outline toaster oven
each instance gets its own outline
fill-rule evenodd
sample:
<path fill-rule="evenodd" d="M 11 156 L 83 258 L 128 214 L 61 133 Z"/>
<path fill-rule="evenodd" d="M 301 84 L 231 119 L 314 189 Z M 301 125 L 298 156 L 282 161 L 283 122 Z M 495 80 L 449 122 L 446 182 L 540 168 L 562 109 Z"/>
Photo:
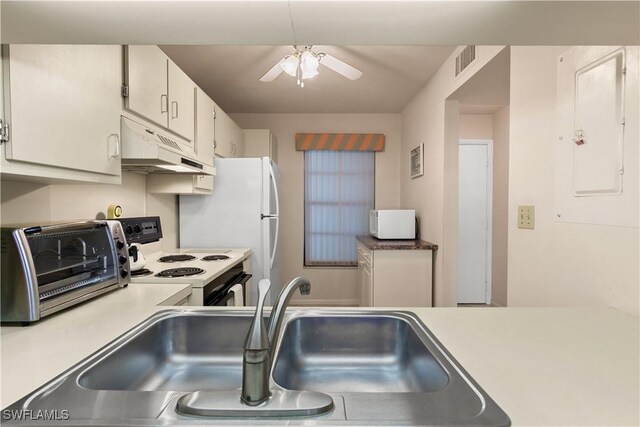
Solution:
<path fill-rule="evenodd" d="M 96 220 L 54 225 L 23 227 L 2 227 L 1 232 L 0 314 L 2 322 L 19 322 L 28 323 L 120 287 L 127 286 L 131 277 L 126 242 L 120 221 Z"/>

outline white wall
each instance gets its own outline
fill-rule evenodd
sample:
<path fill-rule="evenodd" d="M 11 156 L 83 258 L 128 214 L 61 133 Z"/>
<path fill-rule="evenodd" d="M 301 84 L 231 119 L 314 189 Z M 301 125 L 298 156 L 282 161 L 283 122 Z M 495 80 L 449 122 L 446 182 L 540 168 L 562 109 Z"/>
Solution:
<path fill-rule="evenodd" d="M 123 207 L 123 217 L 132 217 L 150 215 L 161 215 L 164 237 L 160 243 L 145 245 L 145 251 L 152 252 L 162 248 L 168 249 L 177 247 L 177 210 L 176 195 L 146 195 L 146 175 L 124 172 L 121 185 L 93 184 L 63 184 L 47 185 L 15 181 L 1 181 L 1 224 L 36 224 L 49 222 L 83 220 L 100 218 L 105 219 L 108 205 L 117 204 Z"/>
<path fill-rule="evenodd" d="M 459 139 L 493 139 L 493 116 L 490 114 L 480 114 L 476 115 L 460 113 L 459 120 Z"/>
<path fill-rule="evenodd" d="M 495 112 L 492 117 L 494 146 L 493 155 L 493 201 L 492 212 L 493 216 L 492 229 L 492 303 L 501 306 L 508 306 L 508 241 L 509 207 L 508 203 L 509 193 L 509 154 L 510 142 L 509 135 L 510 107 L 506 106 Z"/>
<path fill-rule="evenodd" d="M 295 151 L 295 132 L 361 132 L 384 133 L 386 137 L 386 151 L 376 153 L 376 185 L 375 202 L 377 208 L 398 208 L 400 204 L 400 159 L 401 121 L 400 114 L 231 114 L 232 118 L 243 129 L 269 128 L 278 140 L 278 161 L 281 171 L 281 275 L 284 282 L 298 276 L 306 276 L 313 284 L 311 297 L 295 296 L 297 304 L 314 305 L 357 305 L 357 270 L 353 268 L 309 268 L 303 266 L 304 224 L 304 161 L 303 152 Z"/>
<path fill-rule="evenodd" d="M 612 306 L 635 314 L 639 313 L 640 253 L 640 230 L 636 228 L 560 223 L 554 220 L 554 173 L 553 168 L 554 148 L 557 138 L 554 134 L 556 95 L 556 71 L 558 56 L 567 48 L 559 47 L 513 47 L 511 55 L 510 147 L 509 192 L 509 230 L 508 279 L 509 283 L 508 306 Z M 516 229 L 516 208 L 524 204 L 535 205 L 536 215 L 535 230 Z M 638 120 L 638 117 L 627 117 L 627 120 Z"/>
<path fill-rule="evenodd" d="M 476 63 L 468 68 L 456 78 L 454 74 L 455 58 L 462 48 L 458 48 L 406 107 L 402 115 L 401 186 L 401 208 L 414 209 L 421 220 L 421 238 L 439 245 L 434 261 L 434 306 L 456 306 L 457 268 L 457 175 L 459 122 L 458 117 L 459 106 L 457 101 L 447 101 L 448 97 L 501 51 L 504 47 L 496 46 L 478 46 Z M 424 143 L 424 176 L 414 179 L 410 179 L 409 152 L 420 143 Z"/>

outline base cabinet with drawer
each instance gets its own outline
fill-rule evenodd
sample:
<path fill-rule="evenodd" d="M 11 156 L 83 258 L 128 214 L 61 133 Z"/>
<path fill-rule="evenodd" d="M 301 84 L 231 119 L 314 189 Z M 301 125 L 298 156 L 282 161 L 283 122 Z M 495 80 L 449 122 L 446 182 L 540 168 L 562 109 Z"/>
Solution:
<path fill-rule="evenodd" d="M 433 251 L 437 249 L 436 245 L 420 241 L 379 241 L 371 237 L 359 236 L 357 245 L 358 257 L 358 299 L 360 307 L 432 307 L 432 269 Z"/>

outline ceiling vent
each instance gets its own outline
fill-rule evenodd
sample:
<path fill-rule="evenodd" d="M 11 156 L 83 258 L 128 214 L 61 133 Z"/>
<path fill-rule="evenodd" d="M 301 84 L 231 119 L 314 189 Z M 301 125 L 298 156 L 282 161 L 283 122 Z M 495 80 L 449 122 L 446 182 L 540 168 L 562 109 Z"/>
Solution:
<path fill-rule="evenodd" d="M 456 62 L 455 75 L 456 77 L 474 61 L 476 57 L 476 45 L 470 45 L 465 47 L 461 53 L 456 57 Z"/>

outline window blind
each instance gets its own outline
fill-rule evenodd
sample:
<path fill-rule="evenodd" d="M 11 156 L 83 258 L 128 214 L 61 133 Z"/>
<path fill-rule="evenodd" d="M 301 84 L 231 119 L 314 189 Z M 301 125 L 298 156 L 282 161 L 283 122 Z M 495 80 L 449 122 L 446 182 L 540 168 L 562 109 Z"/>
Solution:
<path fill-rule="evenodd" d="M 375 153 L 371 151 L 345 151 L 311 150 L 305 152 L 305 234 L 304 257 L 306 266 L 357 266 L 356 235 L 368 234 L 368 211 L 374 207 L 375 181 Z"/>

